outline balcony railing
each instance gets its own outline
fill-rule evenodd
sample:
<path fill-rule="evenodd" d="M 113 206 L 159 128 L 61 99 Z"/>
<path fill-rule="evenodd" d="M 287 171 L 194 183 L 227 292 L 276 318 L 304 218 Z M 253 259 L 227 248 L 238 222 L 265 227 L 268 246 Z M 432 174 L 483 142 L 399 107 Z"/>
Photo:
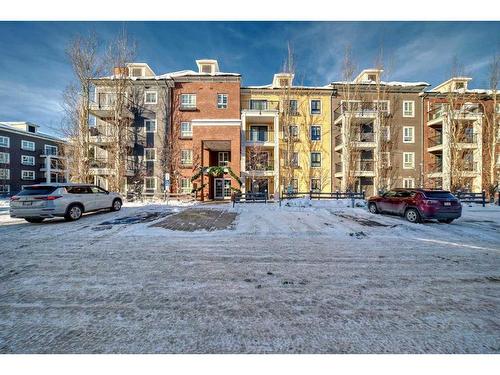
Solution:
<path fill-rule="evenodd" d="M 340 135 L 335 136 L 335 146 L 338 146 L 343 144 L 343 139 L 342 134 L 338 134 Z"/>
<path fill-rule="evenodd" d="M 241 104 L 242 110 L 268 111 L 272 110 L 274 111 L 278 111 L 280 107 L 280 102 L 278 101 L 260 100 L 255 99 L 257 100 L 252 100 L 242 101 Z"/>
<path fill-rule="evenodd" d="M 443 171 L 443 167 L 441 162 L 439 161 L 440 162 L 435 162 L 435 163 L 430 165 L 429 168 L 429 173 L 441 173 Z"/>
<path fill-rule="evenodd" d="M 442 133 L 439 133 L 435 135 L 428 138 L 429 147 L 433 147 L 435 146 L 442 145 L 443 139 Z"/>
<path fill-rule="evenodd" d="M 428 121 L 434 120 L 442 117 L 446 115 L 452 115 L 457 118 L 471 116 L 475 116 L 483 114 L 483 110 L 481 106 L 476 103 L 471 103 L 459 105 L 455 105 L 455 109 L 450 110 L 450 104 L 444 103 L 445 104 L 435 105 L 428 111 Z"/>
<path fill-rule="evenodd" d="M 476 162 L 465 162 L 462 167 L 462 171 L 471 172 L 477 172 L 478 170 L 478 163 Z"/>
<path fill-rule="evenodd" d="M 342 171 L 342 162 L 339 162 L 335 163 L 335 173 L 341 173 Z"/>
<path fill-rule="evenodd" d="M 260 171 L 258 172 L 265 171 L 273 171 L 274 169 L 274 160 L 265 160 L 267 161 L 259 162 L 253 162 L 251 161 L 247 163 L 247 171 Z"/>
<path fill-rule="evenodd" d="M 274 142 L 274 132 L 272 131 L 263 131 L 247 130 L 246 133 L 246 141 L 249 142 Z"/>
<path fill-rule="evenodd" d="M 473 144 L 477 143 L 477 133 L 467 133 L 463 135 L 458 137 L 457 136 L 458 142 L 459 143 L 471 143 Z"/>
<path fill-rule="evenodd" d="M 373 160 L 365 159 L 361 159 L 363 160 L 358 160 L 356 163 L 356 171 L 367 172 L 373 172 L 374 170 L 374 162 Z"/>

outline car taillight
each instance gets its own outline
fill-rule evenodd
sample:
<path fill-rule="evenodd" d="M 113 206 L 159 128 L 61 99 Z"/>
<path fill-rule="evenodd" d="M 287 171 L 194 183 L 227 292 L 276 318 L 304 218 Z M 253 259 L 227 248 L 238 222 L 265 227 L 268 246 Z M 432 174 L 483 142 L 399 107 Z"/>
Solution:
<path fill-rule="evenodd" d="M 439 201 L 435 200 L 424 200 L 423 202 L 428 205 L 439 205 Z"/>
<path fill-rule="evenodd" d="M 9 199 L 12 201 L 16 201 L 20 199 L 19 197 L 14 196 Z"/>
<path fill-rule="evenodd" d="M 39 200 L 48 200 L 50 201 L 55 200 L 59 198 L 62 198 L 62 196 L 49 196 L 45 197 L 37 197 L 34 199 Z"/>

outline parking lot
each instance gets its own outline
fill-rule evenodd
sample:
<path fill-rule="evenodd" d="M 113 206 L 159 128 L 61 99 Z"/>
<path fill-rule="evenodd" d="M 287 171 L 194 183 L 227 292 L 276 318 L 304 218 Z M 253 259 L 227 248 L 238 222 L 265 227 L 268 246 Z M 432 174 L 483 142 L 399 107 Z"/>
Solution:
<path fill-rule="evenodd" d="M 5 209 L 0 208 L 0 353 L 385 353 L 498 353 L 500 349 L 500 207 L 464 207 L 463 217 L 450 225 L 437 223 L 411 224 L 398 217 L 369 214 L 365 207 L 349 208 L 347 202 L 297 202 L 280 207 L 274 204 L 168 206 L 163 204 L 127 205 L 120 212 L 85 215 L 79 222 L 55 219 L 37 225 L 9 218 Z"/>

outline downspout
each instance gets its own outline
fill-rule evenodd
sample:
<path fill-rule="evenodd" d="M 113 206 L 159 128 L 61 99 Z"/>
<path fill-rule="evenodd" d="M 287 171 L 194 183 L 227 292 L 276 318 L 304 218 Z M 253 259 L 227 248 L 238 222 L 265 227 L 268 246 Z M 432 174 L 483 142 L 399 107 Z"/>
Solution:
<path fill-rule="evenodd" d="M 424 120 L 425 112 L 424 105 L 425 91 L 420 97 L 421 104 L 420 119 L 420 134 L 421 144 L 420 177 L 420 187 L 423 188 L 424 186 L 424 170 L 425 150 L 424 129 Z"/>

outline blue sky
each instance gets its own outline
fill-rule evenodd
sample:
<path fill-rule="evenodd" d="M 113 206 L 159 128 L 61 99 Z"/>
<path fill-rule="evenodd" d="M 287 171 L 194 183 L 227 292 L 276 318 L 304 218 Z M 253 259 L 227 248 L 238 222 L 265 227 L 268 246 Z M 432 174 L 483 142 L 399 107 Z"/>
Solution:
<path fill-rule="evenodd" d="M 279 71 L 286 56 L 287 42 L 291 43 L 295 56 L 297 81 L 307 85 L 323 85 L 340 78 L 344 46 L 351 45 L 356 65 L 360 69 L 374 66 L 382 46 L 388 80 L 425 81 L 435 85 L 449 78 L 454 57 L 463 65 L 465 72 L 473 77 L 471 88 L 488 87 L 488 66 L 493 54 L 500 51 L 500 22 L 146 22 L 0 22 L 0 121 L 31 121 L 40 124 L 45 132 L 55 132 L 62 119 L 61 103 L 63 90 L 73 78 L 70 65 L 64 50 L 75 35 L 95 31 L 104 42 L 115 37 L 124 27 L 137 44 L 137 61 L 148 63 L 158 75 L 170 71 L 196 68 L 195 58 L 218 58 L 221 70 L 242 73 L 244 85 L 257 85 L 270 83 L 274 73 Z"/>

